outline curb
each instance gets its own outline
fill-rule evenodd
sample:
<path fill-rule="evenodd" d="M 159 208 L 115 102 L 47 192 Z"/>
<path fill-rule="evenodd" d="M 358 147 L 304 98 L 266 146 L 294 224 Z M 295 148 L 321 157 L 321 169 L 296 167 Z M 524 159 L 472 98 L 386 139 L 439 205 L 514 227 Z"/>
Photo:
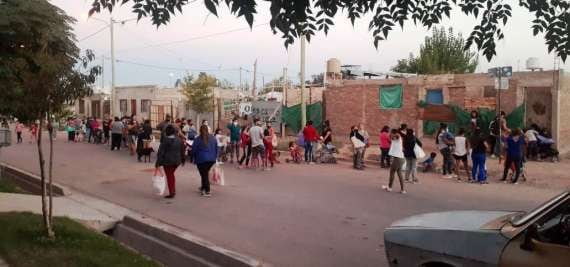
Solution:
<path fill-rule="evenodd" d="M 126 216 L 122 222 L 118 224 L 113 235 L 120 242 L 158 261 L 167 266 L 242 266 L 246 267 L 253 266 L 268 266 L 257 260 L 239 253 L 222 248 L 195 236 L 184 230 L 176 227 L 157 222 L 149 218 L 134 218 L 130 216 Z"/>
<path fill-rule="evenodd" d="M 23 189 L 33 194 L 41 195 L 42 186 L 41 185 L 41 178 L 37 175 L 5 163 L 0 163 L 0 173 L 2 176 L 1 178 L 7 179 Z M 67 193 L 68 189 L 66 187 L 56 183 L 52 183 L 52 191 L 54 197 L 61 196 L 65 196 L 70 194 Z M 46 178 L 46 186 L 47 184 L 47 176 Z"/>

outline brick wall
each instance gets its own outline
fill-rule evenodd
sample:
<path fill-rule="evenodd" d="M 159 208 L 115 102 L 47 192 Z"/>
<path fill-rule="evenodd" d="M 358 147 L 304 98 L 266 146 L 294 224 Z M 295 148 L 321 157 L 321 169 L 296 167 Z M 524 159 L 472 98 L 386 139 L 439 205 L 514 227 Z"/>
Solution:
<path fill-rule="evenodd" d="M 409 85 L 403 80 L 391 79 L 393 80 L 367 81 L 363 83 L 348 82 L 339 87 L 327 89 L 324 93 L 325 101 L 325 119 L 329 119 L 336 140 L 341 141 L 348 142 L 348 135 L 350 131 L 350 127 L 359 123 L 363 123 L 370 135 L 373 136 L 372 142 L 377 144 L 378 140 L 377 135 L 382 127 L 386 125 L 393 127 L 399 127 L 400 124 L 405 123 L 416 130 L 418 126 L 418 110 L 417 106 L 418 98 L 418 91 L 417 86 Z M 403 84 L 403 108 L 394 110 L 380 109 L 379 100 L 379 87 L 383 84 L 397 84 L 399 83 Z"/>

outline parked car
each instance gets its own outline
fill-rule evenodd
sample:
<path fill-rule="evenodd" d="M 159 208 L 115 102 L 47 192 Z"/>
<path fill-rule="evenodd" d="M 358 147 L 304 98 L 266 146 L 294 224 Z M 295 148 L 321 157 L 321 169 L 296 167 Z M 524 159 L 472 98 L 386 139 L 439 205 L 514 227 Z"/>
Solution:
<path fill-rule="evenodd" d="M 417 266 L 428 267 L 441 266 L 445 267 L 458 266 L 515 266 L 519 267 L 536 266 L 543 267 L 570 266 L 570 191 L 566 191 L 529 212 L 477 211 L 455 211 L 424 214 L 410 217 L 394 222 L 384 233 L 385 248 L 388 261 L 390 266 Z"/>

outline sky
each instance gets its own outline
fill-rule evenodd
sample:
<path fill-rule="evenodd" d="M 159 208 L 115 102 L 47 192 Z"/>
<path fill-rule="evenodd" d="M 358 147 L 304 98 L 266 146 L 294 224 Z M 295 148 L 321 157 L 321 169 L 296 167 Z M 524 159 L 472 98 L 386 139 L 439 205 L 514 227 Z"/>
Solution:
<path fill-rule="evenodd" d="M 268 23 L 270 18 L 268 1 L 260 1 L 253 28 L 249 29 L 245 20 L 232 15 L 225 5 L 220 5 L 217 17 L 207 11 L 202 1 L 196 1 L 186 6 L 181 14 L 177 14 L 168 25 L 159 27 L 153 26 L 147 17 L 137 22 L 129 4 L 113 10 L 112 16 L 116 21 L 129 20 L 123 24 L 116 24 L 114 28 L 116 86 L 155 84 L 161 86 L 173 86 L 174 82 L 188 73 L 195 74 L 204 71 L 239 85 L 241 68 L 242 83 L 253 81 L 253 64 L 257 60 L 258 71 L 257 86 L 283 75 L 283 68 L 287 68 L 289 78 L 295 82 L 299 81 L 300 59 L 300 46 L 298 41 L 286 50 L 279 34 L 273 35 Z M 432 33 L 427 28 L 416 26 L 410 21 L 403 30 L 398 27 L 390 33 L 387 41 L 381 42 L 378 51 L 373 44 L 373 39 L 368 29 L 369 16 L 357 21 L 354 26 L 341 14 L 336 14 L 335 25 L 328 34 L 318 33 L 306 47 L 306 77 L 325 71 L 327 58 L 338 58 L 342 64 L 361 65 L 363 70 L 388 71 L 399 59 L 407 58 L 410 53 L 417 54 L 425 37 Z M 518 0 L 504 0 L 513 6 L 513 14 L 504 30 L 506 38 L 497 43 L 497 56 L 489 63 L 480 52 L 477 72 L 487 72 L 488 68 L 498 66 L 512 66 L 514 70 L 525 71 L 525 62 L 530 57 L 537 57 L 542 68 L 551 70 L 554 66 L 554 54 L 548 54 L 542 34 L 533 37 L 531 27 L 532 15 L 517 5 Z M 98 78 L 96 87 L 108 92 L 111 84 L 110 31 L 107 27 L 111 14 L 106 10 L 88 19 L 86 15 L 91 5 L 92 0 L 51 0 L 51 3 L 61 8 L 69 15 L 77 19 L 74 30 L 80 49 L 92 49 L 97 54 L 97 63 L 104 66 L 104 75 Z M 476 20 L 454 9 L 451 19 L 445 19 L 441 26 L 452 27 L 466 38 L 476 24 Z M 569 63 L 561 63 L 561 68 L 569 67 Z"/>

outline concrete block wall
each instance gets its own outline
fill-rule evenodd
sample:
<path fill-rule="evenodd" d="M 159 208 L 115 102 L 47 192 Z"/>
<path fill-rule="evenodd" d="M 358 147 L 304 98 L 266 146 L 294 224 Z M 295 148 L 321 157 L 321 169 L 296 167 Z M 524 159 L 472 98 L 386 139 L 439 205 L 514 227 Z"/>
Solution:
<path fill-rule="evenodd" d="M 562 72 L 560 75 L 559 82 L 558 99 L 557 103 L 553 103 L 553 107 L 554 106 L 558 105 L 558 112 L 553 113 L 553 121 L 558 122 L 553 124 L 553 128 L 556 128 L 556 123 L 558 126 L 558 133 L 555 137 L 558 143 L 558 150 L 562 153 L 566 153 L 570 152 L 570 73 L 566 72 Z M 557 92 L 553 92 L 553 100 L 555 97 Z"/>

